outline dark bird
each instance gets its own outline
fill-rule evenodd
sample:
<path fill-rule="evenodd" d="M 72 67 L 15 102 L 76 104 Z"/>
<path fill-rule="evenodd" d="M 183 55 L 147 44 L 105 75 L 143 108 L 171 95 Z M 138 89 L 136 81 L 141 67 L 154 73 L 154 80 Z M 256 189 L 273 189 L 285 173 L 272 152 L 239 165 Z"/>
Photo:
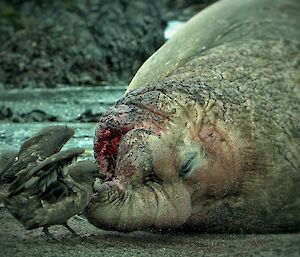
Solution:
<path fill-rule="evenodd" d="M 18 153 L 17 151 L 6 151 L 8 152 L 1 153 L 0 156 L 0 204 L 2 204 L 5 198 L 6 196 L 7 198 L 8 188 L 9 184 L 5 183 L 2 178 L 2 176 L 5 172 L 15 161 L 17 157 Z"/>
<path fill-rule="evenodd" d="M 2 177 L 4 182 L 8 184 L 7 192 L 4 203 L 10 213 L 28 229 L 32 229 L 42 227 L 46 235 L 54 239 L 56 238 L 49 232 L 48 227 L 52 225 L 60 224 L 64 226 L 75 235 L 75 231 L 68 226 L 67 220 L 73 216 L 82 212 L 90 201 L 93 195 L 93 184 L 98 172 L 98 167 L 93 161 L 85 160 L 76 162 L 78 157 L 85 152 L 83 148 L 74 148 L 64 151 L 58 152 L 69 138 L 74 134 L 73 130 L 67 127 L 59 126 L 53 126 L 42 130 L 42 131 L 22 144 L 20 151 L 12 160 L 8 157 Z"/>
<path fill-rule="evenodd" d="M 52 155 L 60 151 L 64 144 L 75 134 L 74 130 L 66 126 L 50 126 L 40 130 L 37 134 L 27 140 L 22 144 L 18 153 L 14 157 L 13 162 L 9 156 L 9 152 L 5 153 L 2 158 L 3 162 L 0 162 L 2 173 L 1 177 L 3 182 L 10 183 L 14 181 L 16 177 L 15 176 L 19 171 L 25 169 L 29 166 L 35 166 L 39 162 Z M 5 164 L 5 159 L 7 160 Z"/>

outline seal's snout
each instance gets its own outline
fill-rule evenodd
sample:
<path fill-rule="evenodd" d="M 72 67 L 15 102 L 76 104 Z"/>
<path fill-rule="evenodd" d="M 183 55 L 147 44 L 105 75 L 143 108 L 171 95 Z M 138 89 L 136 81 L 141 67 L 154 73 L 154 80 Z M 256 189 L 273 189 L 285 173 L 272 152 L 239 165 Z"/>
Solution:
<path fill-rule="evenodd" d="M 122 176 L 130 178 L 137 175 L 137 176 L 141 175 L 139 171 L 145 170 L 145 167 L 150 163 L 151 155 L 149 152 L 148 137 L 154 135 L 151 131 L 141 128 L 135 128 L 133 124 L 125 128 L 121 126 L 118 129 L 106 126 L 110 124 L 105 124 L 105 127 L 100 125 L 96 133 L 94 144 L 94 153 L 97 161 L 102 172 L 105 174 L 106 180 L 111 180 L 117 176 Z"/>
<path fill-rule="evenodd" d="M 94 142 L 94 154 L 101 170 L 106 176 L 109 181 L 115 176 L 116 163 L 119 153 L 119 145 L 125 135 L 129 132 L 140 128 L 144 130 L 144 132 L 147 131 L 151 134 L 160 134 L 163 130 L 165 121 L 169 119 L 170 114 L 162 109 L 159 105 L 160 98 L 167 98 L 161 92 L 152 90 L 144 92 L 145 91 L 140 92 L 137 90 L 131 94 L 127 95 L 118 101 L 115 106 L 111 107 L 105 114 L 101 116 L 96 131 Z M 126 147 L 124 143 L 123 148 Z"/>

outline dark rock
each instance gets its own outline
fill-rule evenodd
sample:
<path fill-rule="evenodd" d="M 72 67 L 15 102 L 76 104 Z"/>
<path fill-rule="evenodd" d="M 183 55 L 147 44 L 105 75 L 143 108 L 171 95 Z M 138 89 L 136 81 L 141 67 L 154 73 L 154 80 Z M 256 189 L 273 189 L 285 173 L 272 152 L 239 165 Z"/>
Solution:
<path fill-rule="evenodd" d="M 19 113 L 13 112 L 11 108 L 2 106 L 0 109 L 0 120 L 15 122 L 52 122 L 59 121 L 59 120 L 56 116 L 48 114 L 45 112 L 41 110 L 37 109 L 33 109 L 32 111 L 25 113 Z"/>
<path fill-rule="evenodd" d="M 187 20 L 200 11 L 206 7 L 214 2 L 216 2 L 216 0 L 164 0 L 165 5 L 167 10 L 166 15 L 167 20 L 176 20 L 185 21 Z"/>
<path fill-rule="evenodd" d="M 111 81 L 120 80 L 129 81 L 139 67 L 163 42 L 163 32 L 165 25 L 163 17 L 163 3 L 159 0 L 152 1 L 142 0 L 137 1 L 123 0 L 112 1 L 108 0 L 63 0 L 51 1 L 17 0 L 11 1 L 5 0 L 0 2 L 0 80 L 3 88 L 44 87 L 54 87 L 58 84 L 85 85 L 98 85 L 105 81 Z"/>
<path fill-rule="evenodd" d="M 92 113 L 94 112 L 90 109 L 89 109 L 87 110 L 86 110 L 75 119 L 76 121 L 83 122 L 98 122 L 99 120 L 100 113 Z"/>
<path fill-rule="evenodd" d="M 3 106 L 1 107 L 0 108 L 0 120 L 7 120 L 12 118 L 13 116 L 13 110 L 12 112 L 11 108 Z"/>

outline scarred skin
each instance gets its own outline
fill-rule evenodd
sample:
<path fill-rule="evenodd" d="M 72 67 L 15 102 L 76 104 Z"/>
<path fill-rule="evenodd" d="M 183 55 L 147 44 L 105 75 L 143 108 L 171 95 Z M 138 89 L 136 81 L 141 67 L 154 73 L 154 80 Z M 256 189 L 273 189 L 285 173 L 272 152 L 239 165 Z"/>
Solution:
<path fill-rule="evenodd" d="M 300 223 L 299 117 L 300 109 L 300 46 L 299 19 L 300 4 L 297 0 L 279 1 L 264 1 L 252 0 L 242 1 L 225 0 L 214 5 L 195 17 L 143 65 L 129 86 L 126 95 L 121 99 L 101 117 L 96 131 L 94 145 L 95 156 L 106 179 L 84 213 L 90 222 L 101 228 L 125 231 L 148 228 L 165 229 L 183 229 L 220 232 L 266 232 L 298 230 Z"/>

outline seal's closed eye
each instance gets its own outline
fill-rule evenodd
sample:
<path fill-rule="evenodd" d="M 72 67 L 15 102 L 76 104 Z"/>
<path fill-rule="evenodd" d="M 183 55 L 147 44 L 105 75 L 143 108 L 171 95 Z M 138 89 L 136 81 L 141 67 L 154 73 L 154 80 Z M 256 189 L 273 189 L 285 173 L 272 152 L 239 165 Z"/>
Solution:
<path fill-rule="evenodd" d="M 184 178 L 188 177 L 191 174 L 193 166 L 194 166 L 196 158 L 197 153 L 190 153 L 186 158 L 182 165 L 180 170 L 179 173 L 179 177 Z"/>

